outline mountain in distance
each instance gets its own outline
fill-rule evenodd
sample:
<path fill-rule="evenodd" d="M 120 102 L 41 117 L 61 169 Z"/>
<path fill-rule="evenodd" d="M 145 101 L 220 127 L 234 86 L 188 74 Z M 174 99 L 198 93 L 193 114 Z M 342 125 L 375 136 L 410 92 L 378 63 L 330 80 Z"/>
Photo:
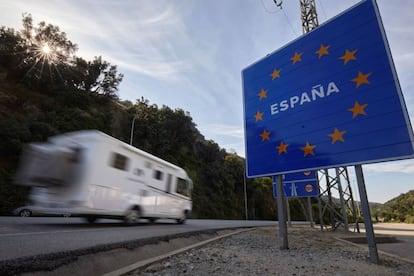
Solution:
<path fill-rule="evenodd" d="M 410 223 L 414 223 L 414 190 L 411 190 L 406 193 L 401 194 L 398 196 L 384 203 L 385 204 L 374 202 L 369 202 L 370 211 L 374 221 L 383 222 L 393 222 Z M 339 207 L 341 203 L 339 198 L 332 197 L 332 201 L 334 205 Z M 359 210 L 361 205 L 360 201 L 355 201 L 355 205 Z M 328 202 L 328 196 L 322 196 L 322 200 Z"/>
<path fill-rule="evenodd" d="M 411 190 L 406 193 L 401 194 L 398 196 L 386 202 L 381 206 L 376 207 L 373 211 L 373 215 L 377 217 L 380 221 L 387 222 L 397 222 L 410 223 L 414 223 L 414 190 Z"/>

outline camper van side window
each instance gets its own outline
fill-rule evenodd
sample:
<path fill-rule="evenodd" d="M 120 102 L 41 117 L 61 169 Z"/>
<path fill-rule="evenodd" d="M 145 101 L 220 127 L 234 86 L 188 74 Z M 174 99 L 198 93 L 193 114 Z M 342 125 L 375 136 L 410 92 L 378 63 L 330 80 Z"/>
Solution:
<path fill-rule="evenodd" d="M 118 169 L 127 171 L 128 169 L 129 158 L 128 158 L 125 156 L 118 153 L 113 153 L 112 155 L 112 159 L 110 165 L 113 167 Z"/>
<path fill-rule="evenodd" d="M 177 178 L 177 193 L 181 194 L 185 196 L 190 197 L 189 190 L 187 185 L 187 181 L 186 180 L 181 178 Z"/>
<path fill-rule="evenodd" d="M 163 172 L 159 170 L 154 170 L 154 175 L 153 177 L 158 180 L 162 180 L 163 178 Z"/>

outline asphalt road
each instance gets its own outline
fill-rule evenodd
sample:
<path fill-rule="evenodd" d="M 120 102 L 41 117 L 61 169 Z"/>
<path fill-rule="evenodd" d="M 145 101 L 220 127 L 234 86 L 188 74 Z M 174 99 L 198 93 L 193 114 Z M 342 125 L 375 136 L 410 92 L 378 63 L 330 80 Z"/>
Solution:
<path fill-rule="evenodd" d="M 64 252 L 93 247 L 154 237 L 190 232 L 218 229 L 260 226 L 274 226 L 278 223 L 274 221 L 198 220 L 187 220 L 187 223 L 182 225 L 176 224 L 174 220 L 161 220 L 154 224 L 150 224 L 145 221 L 135 226 L 125 227 L 120 221 L 114 220 L 100 220 L 93 224 L 88 224 L 79 218 L 49 217 L 45 218 L 41 217 L 0 217 L 0 261 L 52 253 Z"/>
<path fill-rule="evenodd" d="M 153 224 L 149 224 L 145 220 L 136 226 L 126 227 L 118 220 L 100 220 L 94 224 L 87 224 L 81 218 L 48 217 L 0 217 L 0 261 L 53 253 L 64 252 L 112 244 L 122 243 L 149 238 L 183 233 L 219 229 L 261 226 L 277 226 L 277 221 L 211 220 L 189 220 L 183 225 L 176 224 L 174 220 L 161 220 Z M 377 243 L 377 249 L 395 255 L 414 262 L 414 224 L 374 224 L 374 231 L 376 235 L 387 235 L 394 236 L 400 241 L 396 243 Z"/>
<path fill-rule="evenodd" d="M 382 251 L 399 257 L 410 261 L 414 263 L 414 224 L 392 223 L 378 223 L 374 225 L 374 231 L 375 235 L 383 235 L 396 237 L 399 242 L 397 243 L 377 243 L 377 249 Z"/>

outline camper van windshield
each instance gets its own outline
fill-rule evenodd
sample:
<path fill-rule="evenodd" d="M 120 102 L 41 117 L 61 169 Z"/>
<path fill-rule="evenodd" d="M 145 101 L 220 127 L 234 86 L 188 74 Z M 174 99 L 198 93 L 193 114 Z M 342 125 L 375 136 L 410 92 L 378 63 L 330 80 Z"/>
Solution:
<path fill-rule="evenodd" d="M 177 193 L 181 194 L 185 196 L 190 197 L 190 191 L 188 183 L 185 179 L 179 178 L 177 178 Z"/>

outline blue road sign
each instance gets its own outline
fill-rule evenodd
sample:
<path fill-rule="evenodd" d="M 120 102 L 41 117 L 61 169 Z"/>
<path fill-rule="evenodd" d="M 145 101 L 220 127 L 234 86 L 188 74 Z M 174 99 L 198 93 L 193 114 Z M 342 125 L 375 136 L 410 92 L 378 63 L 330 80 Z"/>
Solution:
<path fill-rule="evenodd" d="M 315 197 L 319 195 L 318 183 L 317 179 L 317 175 L 316 171 L 304 171 L 302 172 L 298 172 L 294 173 L 284 174 L 283 177 L 284 193 L 285 197 Z M 275 198 L 277 198 L 277 194 L 276 179 L 277 178 L 273 177 L 273 193 Z"/>
<path fill-rule="evenodd" d="M 284 195 L 286 198 L 303 197 L 316 197 L 319 195 L 319 191 L 318 187 L 317 182 L 316 180 L 310 180 L 312 181 L 292 182 L 284 182 Z M 277 190 L 276 183 L 274 180 L 273 185 L 273 194 L 276 199 L 277 197 Z"/>
<path fill-rule="evenodd" d="M 295 182 L 317 180 L 317 176 L 316 171 L 305 171 L 301 172 L 291 173 L 283 175 L 283 181 L 284 183 L 291 182 Z"/>
<path fill-rule="evenodd" d="M 310 170 L 410 158 L 413 158 L 413 133 L 379 14 L 375 0 L 368 0 L 362 2 L 326 23 L 243 70 L 243 91 L 247 177 L 268 176 L 306 170 Z"/>

